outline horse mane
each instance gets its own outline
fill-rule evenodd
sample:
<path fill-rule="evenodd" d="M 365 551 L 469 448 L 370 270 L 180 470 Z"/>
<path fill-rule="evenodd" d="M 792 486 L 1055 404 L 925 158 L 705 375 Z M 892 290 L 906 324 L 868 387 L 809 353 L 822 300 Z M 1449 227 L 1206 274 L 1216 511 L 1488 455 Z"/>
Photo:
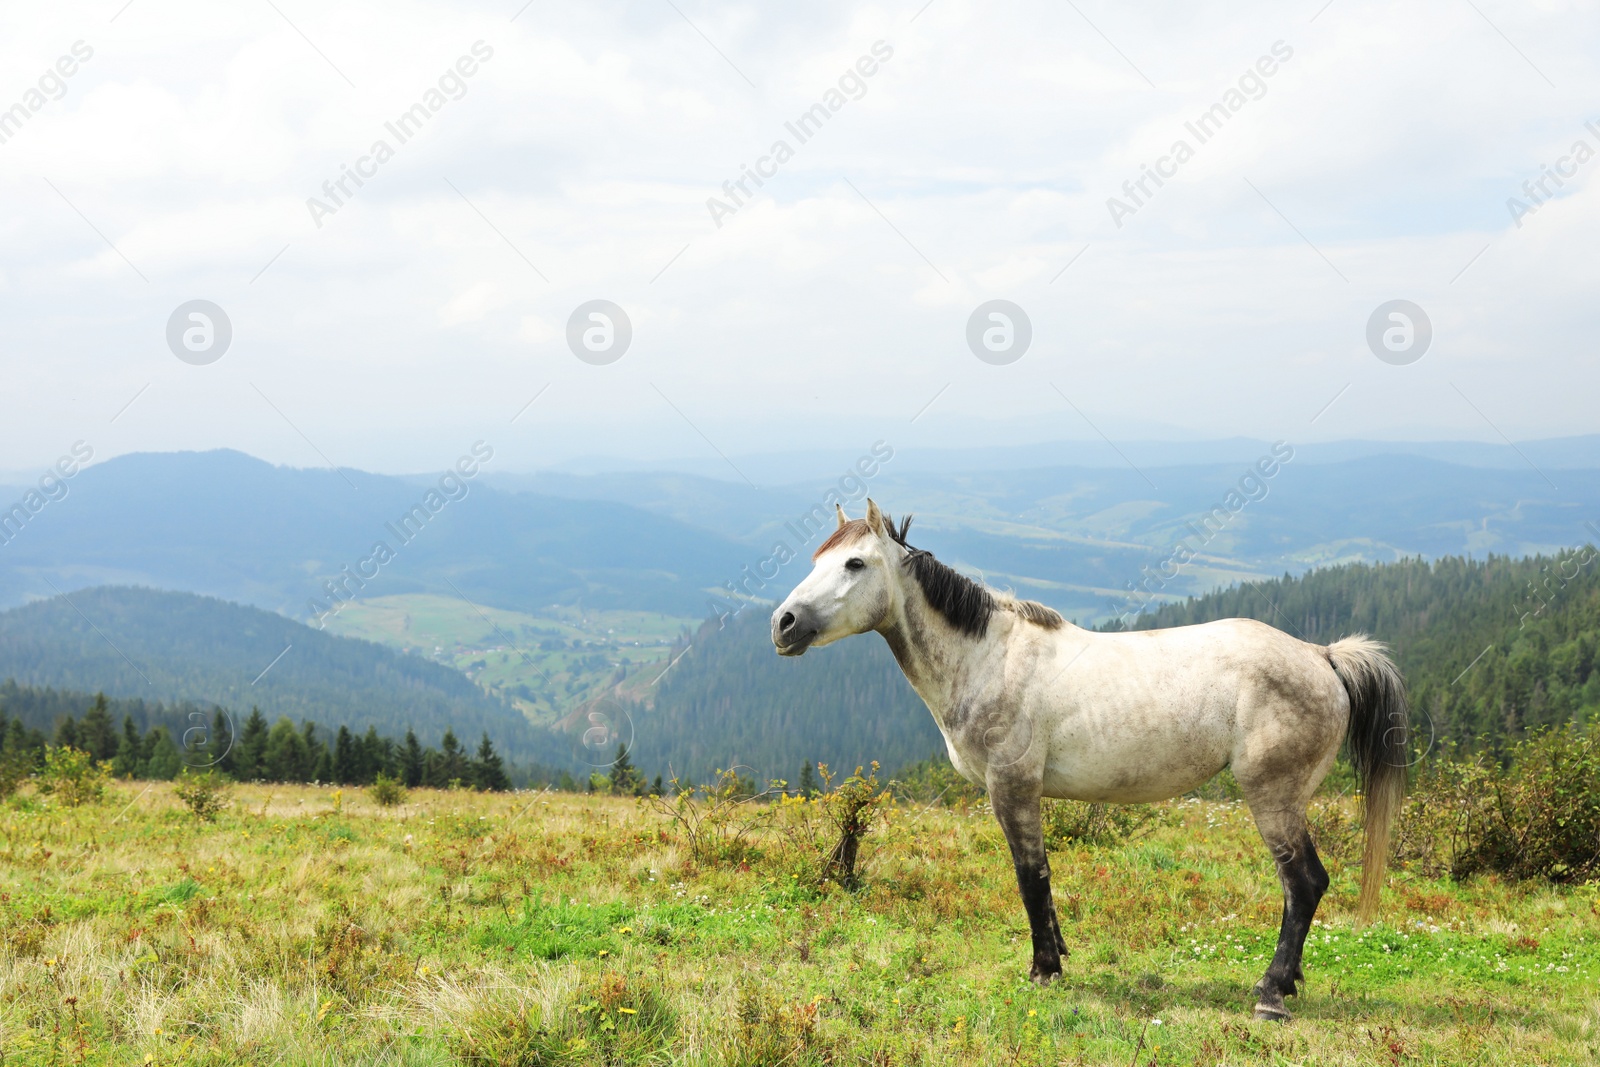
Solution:
<path fill-rule="evenodd" d="M 1012 610 L 1024 621 L 1052 630 L 1060 627 L 1064 620 L 1058 612 L 1038 602 L 1018 599 L 1008 594 L 998 594 L 939 561 L 930 552 L 912 547 L 907 539 L 913 516 L 904 515 L 897 529 L 890 516 L 884 515 L 885 526 L 890 538 L 907 552 L 903 562 L 917 582 L 930 606 L 959 631 L 975 637 L 982 637 L 995 610 Z"/>

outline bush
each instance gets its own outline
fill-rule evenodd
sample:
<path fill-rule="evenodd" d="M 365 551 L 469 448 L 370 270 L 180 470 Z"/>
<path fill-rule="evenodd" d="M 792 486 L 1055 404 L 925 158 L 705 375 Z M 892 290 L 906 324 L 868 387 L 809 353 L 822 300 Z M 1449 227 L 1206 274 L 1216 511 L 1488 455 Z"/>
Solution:
<path fill-rule="evenodd" d="M 877 775 L 879 765 L 875 761 L 868 775 L 860 768 L 835 788 L 834 775 L 824 763 L 817 764 L 824 787 L 808 796 L 782 795 L 779 802 L 780 826 L 808 877 L 819 884 L 832 881 L 850 890 L 859 887 L 861 880 L 857 865 L 861 840 L 886 814 L 894 799 L 880 785 Z"/>
<path fill-rule="evenodd" d="M 367 791 L 370 797 L 381 807 L 392 807 L 406 803 L 409 795 L 408 791 L 400 781 L 380 773 Z"/>
<path fill-rule="evenodd" d="M 1600 723 L 1586 729 L 1571 725 L 1545 730 L 1513 746 L 1500 760 L 1489 754 L 1462 754 L 1448 749 L 1417 768 L 1404 808 L 1397 817 L 1394 829 L 1394 861 L 1424 875 L 1462 877 L 1491 872 L 1521 879 L 1541 879 L 1558 883 L 1580 882 L 1600 876 Z M 1360 828 L 1347 804 L 1327 801 L 1313 807 L 1313 828 L 1319 850 L 1353 862 L 1360 849 Z"/>
<path fill-rule="evenodd" d="M 1540 878 L 1555 882 L 1581 882 L 1600 874 L 1600 723 L 1585 729 L 1572 725 L 1549 729 L 1513 746 L 1507 771 L 1500 771 L 1482 757 L 1457 766 L 1459 779 L 1446 794 L 1458 812 L 1456 828 L 1460 844 L 1451 869 L 1458 878 L 1489 870 L 1521 878 Z"/>
<path fill-rule="evenodd" d="M 1114 805 L 1066 800 L 1045 799 L 1042 803 L 1043 834 L 1047 850 L 1057 850 L 1072 844 L 1108 844 L 1126 840 L 1150 823 L 1156 813 L 1149 805 Z"/>
<path fill-rule="evenodd" d="M 643 805 L 672 821 L 683 835 L 695 862 L 702 866 L 718 862 L 740 863 L 750 854 L 752 837 L 772 821 L 773 810 L 770 806 L 754 803 L 766 794 L 755 792 L 754 785 L 735 770 L 720 770 L 715 784 L 696 787 L 674 776 L 669 783 L 672 796 L 653 793 L 640 799 Z"/>
<path fill-rule="evenodd" d="M 211 821 L 230 804 L 231 782 L 210 768 L 199 774 L 186 767 L 174 783 L 174 793 L 195 817 L 204 821 Z"/>
<path fill-rule="evenodd" d="M 882 816 L 893 799 L 880 786 L 877 773 L 880 765 L 874 760 L 870 773 L 864 776 L 862 767 L 858 766 L 853 774 L 836 788 L 831 788 L 833 777 L 824 763 L 817 766 L 824 783 L 823 803 L 825 812 L 838 834 L 838 838 L 824 866 L 824 877 L 833 879 L 846 888 L 855 888 L 858 883 L 856 864 L 860 842 Z"/>
<path fill-rule="evenodd" d="M 89 753 L 69 746 L 51 746 L 46 749 L 45 764 L 35 775 L 36 787 L 41 794 L 52 796 L 67 806 L 75 807 L 83 804 L 99 802 L 104 796 L 110 777 L 109 764 L 103 763 L 97 764 Z"/>
<path fill-rule="evenodd" d="M 898 773 L 893 787 L 902 799 L 925 805 L 940 803 L 947 807 L 962 807 L 981 800 L 985 794 L 985 789 L 964 779 L 943 754 L 937 754 L 904 769 Z"/>

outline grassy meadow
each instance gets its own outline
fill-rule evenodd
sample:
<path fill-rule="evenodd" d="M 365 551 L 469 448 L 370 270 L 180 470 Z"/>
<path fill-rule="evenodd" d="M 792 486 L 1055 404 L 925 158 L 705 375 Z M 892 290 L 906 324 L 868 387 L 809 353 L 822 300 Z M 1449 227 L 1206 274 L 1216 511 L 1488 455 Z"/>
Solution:
<path fill-rule="evenodd" d="M 328 622 L 328 630 L 340 636 L 360 638 L 421 655 L 461 671 L 487 691 L 505 698 L 536 723 L 551 723 L 584 699 L 605 693 L 620 681 L 619 667 L 629 674 L 655 665 L 639 677 L 642 685 L 663 669 L 676 639 L 700 626 L 700 620 L 627 610 L 587 610 L 555 604 L 535 614 L 472 605 L 459 599 L 431 594 L 405 594 L 365 599 L 349 604 Z"/>
<path fill-rule="evenodd" d="M 1331 856 L 1332 885 L 1305 954 L 1309 985 L 1288 1025 L 1252 1021 L 1250 989 L 1271 953 L 1282 900 L 1266 854 L 1241 804 L 1190 800 L 1163 805 L 1138 836 L 1109 846 L 1072 845 L 1051 856 L 1070 957 L 1063 980 L 1044 990 L 1027 984 L 1028 934 L 1003 839 L 987 811 L 897 806 L 862 846 L 863 884 L 852 892 L 821 880 L 804 805 L 778 806 L 732 858 L 697 863 L 683 827 L 634 800 L 553 793 L 485 794 L 415 790 L 403 806 L 381 808 L 360 791 L 294 786 L 240 786 L 215 822 L 196 820 L 164 784 L 118 783 L 103 802 L 69 809 L 27 790 L 0 806 L 0 1064 L 747 1064 L 997 1064 L 1600 1064 L 1600 900 L 1593 885 L 1561 889 L 1482 878 L 1463 884 L 1392 871 L 1382 924 L 1360 930 L 1353 921 L 1356 870 Z"/>

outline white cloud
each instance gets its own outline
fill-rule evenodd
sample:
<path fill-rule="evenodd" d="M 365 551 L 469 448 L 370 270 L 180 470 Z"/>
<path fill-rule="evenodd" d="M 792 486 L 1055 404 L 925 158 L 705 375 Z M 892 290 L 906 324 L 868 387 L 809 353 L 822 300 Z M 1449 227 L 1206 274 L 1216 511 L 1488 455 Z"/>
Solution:
<path fill-rule="evenodd" d="M 1089 432 L 1050 385 L 1055 382 L 1108 433 L 1494 437 L 1457 388 L 1513 437 L 1594 431 L 1596 161 L 1518 229 L 1503 202 L 1580 136 L 1596 95 L 1594 3 L 1393 6 L 1349 0 L 1293 12 L 1273 6 L 995 8 L 963 1 L 778 10 L 740 4 L 666 4 L 564 7 L 436 3 L 301 5 L 230 7 L 138 0 L 119 15 L 80 3 L 26 9 L 0 37 L 0 103 L 16 100 L 77 39 L 96 54 L 0 151 L 0 193 L 15 208 L 0 226 L 0 296 L 9 312 L 0 354 L 12 403 L 0 430 L 0 469 L 46 463 L 74 438 L 98 432 L 112 449 L 234 446 L 284 462 L 319 463 L 300 433 L 337 461 L 380 469 L 428 468 L 468 436 L 502 433 L 508 467 L 612 448 L 646 456 L 707 447 L 662 392 L 727 452 L 771 449 L 774 428 L 976 441 L 1003 423 L 1042 435 Z M 1117 229 L 1105 204 L 1281 39 L 1295 54 L 1193 159 Z M 719 230 L 705 202 L 750 165 L 880 39 L 894 56 Z M 319 229 L 305 207 L 481 39 L 494 56 Z M 197 295 L 219 302 L 234 320 L 235 349 L 207 369 L 178 364 L 161 338 L 171 308 Z M 624 305 L 635 323 L 634 349 L 610 368 L 582 365 L 564 349 L 564 323 L 575 305 L 600 296 Z M 1034 319 L 1034 349 L 1011 368 L 978 364 L 962 339 L 968 312 L 993 296 L 1020 302 Z M 1429 310 L 1436 348 L 1411 368 L 1378 364 L 1361 340 L 1372 307 L 1402 295 Z M 546 381 L 552 393 L 512 427 L 510 415 Z M 1349 382 L 1352 391 L 1313 428 L 1308 418 Z M 947 382 L 935 416 L 908 421 Z M 109 416 L 148 383 L 143 397 L 111 426 Z"/>

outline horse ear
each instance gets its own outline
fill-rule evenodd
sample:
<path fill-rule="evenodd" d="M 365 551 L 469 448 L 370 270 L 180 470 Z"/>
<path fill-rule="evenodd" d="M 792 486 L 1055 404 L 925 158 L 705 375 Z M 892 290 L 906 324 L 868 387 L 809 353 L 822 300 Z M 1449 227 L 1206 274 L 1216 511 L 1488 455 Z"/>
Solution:
<path fill-rule="evenodd" d="M 837 528 L 841 528 L 845 526 L 848 521 L 847 517 L 842 508 L 843 507 L 836 502 Z"/>
<path fill-rule="evenodd" d="M 867 502 L 867 512 L 865 520 L 872 532 L 881 537 L 885 535 L 885 524 L 883 514 L 875 502 L 870 497 Z"/>

